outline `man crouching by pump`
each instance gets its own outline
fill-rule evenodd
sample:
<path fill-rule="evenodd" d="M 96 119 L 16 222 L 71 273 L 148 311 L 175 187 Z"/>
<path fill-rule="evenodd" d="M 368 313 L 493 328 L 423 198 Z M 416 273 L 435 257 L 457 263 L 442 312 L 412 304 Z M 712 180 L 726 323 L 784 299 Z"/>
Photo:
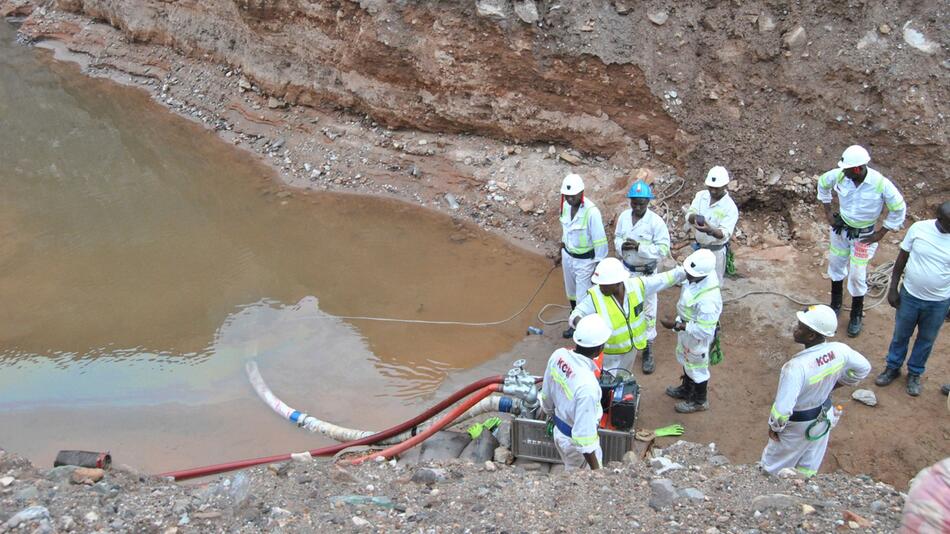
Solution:
<path fill-rule="evenodd" d="M 598 424 L 603 414 L 601 403 L 602 392 L 595 371 L 597 367 L 594 361 L 601 353 L 605 344 L 612 332 L 604 320 L 596 314 L 583 317 L 577 324 L 573 333 L 574 349 L 559 348 L 549 358 L 543 379 L 541 411 L 548 416 L 553 415 L 554 426 L 553 435 L 555 444 L 566 470 L 581 468 L 586 464 L 593 470 L 601 468 L 602 454 L 598 433 Z"/>

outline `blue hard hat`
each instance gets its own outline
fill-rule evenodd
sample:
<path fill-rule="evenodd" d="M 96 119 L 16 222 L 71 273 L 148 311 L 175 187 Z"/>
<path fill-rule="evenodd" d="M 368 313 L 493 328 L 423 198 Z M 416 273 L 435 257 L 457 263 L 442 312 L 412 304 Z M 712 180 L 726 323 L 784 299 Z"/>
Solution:
<path fill-rule="evenodd" d="M 637 180 L 630 188 L 627 194 L 627 198 L 645 198 L 650 199 L 654 198 L 650 186 L 642 180 Z"/>

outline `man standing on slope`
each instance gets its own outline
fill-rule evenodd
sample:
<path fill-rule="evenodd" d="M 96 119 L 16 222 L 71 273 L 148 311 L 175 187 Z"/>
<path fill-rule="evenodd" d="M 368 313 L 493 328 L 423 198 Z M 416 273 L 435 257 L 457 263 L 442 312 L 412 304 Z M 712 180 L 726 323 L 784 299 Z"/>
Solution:
<path fill-rule="evenodd" d="M 910 338 L 916 328 L 917 336 L 908 364 L 907 393 L 912 396 L 919 396 L 921 389 L 920 379 L 937 337 L 950 309 L 950 200 L 938 206 L 936 219 L 920 221 L 911 225 L 901 245 L 893 270 L 887 301 L 897 310 L 893 336 L 886 359 L 886 367 L 874 382 L 879 386 L 886 386 L 898 377 L 906 356 Z"/>
<path fill-rule="evenodd" d="M 722 287 L 725 277 L 729 242 L 735 230 L 739 215 L 737 207 L 726 188 L 731 179 L 728 172 L 723 166 L 715 166 L 708 171 L 705 183 L 708 189 L 697 192 L 687 212 L 687 222 L 691 225 L 696 243 L 693 248 L 709 249 L 715 256 L 716 262 L 715 269 L 720 287 Z"/>
<path fill-rule="evenodd" d="M 650 200 L 654 198 L 650 186 L 642 180 L 638 180 L 630 188 L 626 196 L 630 199 L 630 208 L 622 212 L 618 218 L 615 233 L 615 250 L 626 268 L 635 276 L 648 276 L 655 273 L 659 261 L 670 255 L 670 237 L 668 228 L 664 220 L 649 208 Z M 641 365 L 644 374 L 652 374 L 656 368 L 653 352 L 653 342 L 656 337 L 657 297 L 656 292 L 646 295 L 644 311 L 647 329 L 646 336 L 647 344 L 642 353 Z"/>
<path fill-rule="evenodd" d="M 567 470 L 582 468 L 585 464 L 593 470 L 601 468 L 602 452 L 599 440 L 598 425 L 603 415 L 600 386 L 595 374 L 596 367 L 594 360 L 601 353 L 604 344 L 610 336 L 610 328 L 597 314 L 581 319 L 573 333 L 574 350 L 559 348 L 550 356 L 544 373 L 541 396 L 541 409 L 544 414 L 553 416 L 555 446 Z"/>
<path fill-rule="evenodd" d="M 662 326 L 677 332 L 676 357 L 684 372 L 679 386 L 666 388 L 666 395 L 683 400 L 673 408 L 680 413 L 690 413 L 708 410 L 708 384 L 710 377 L 710 353 L 716 338 L 719 319 L 722 311 L 722 301 L 719 284 L 716 274 L 716 258 L 710 250 L 700 248 L 683 261 L 687 283 L 683 284 L 677 306 L 677 315 L 675 319 L 661 319 Z"/>
<path fill-rule="evenodd" d="M 555 262 L 563 265 L 564 284 L 571 310 L 575 308 L 578 299 L 584 297 L 591 285 L 591 277 L 598 262 L 608 256 L 608 243 L 600 211 L 590 199 L 584 197 L 584 182 L 578 174 L 568 174 L 561 183 L 561 210 L 559 219 L 562 227 L 562 241 L 560 251 Z M 562 333 L 564 338 L 572 338 L 574 327 L 570 327 Z"/>
<path fill-rule="evenodd" d="M 866 274 L 868 263 L 872 259 L 880 241 L 888 231 L 898 231 L 905 220 L 906 207 L 902 196 L 892 182 L 875 170 L 867 166 L 870 161 L 869 153 L 862 146 L 854 145 L 846 148 L 836 168 L 825 173 L 818 179 L 817 198 L 822 203 L 827 221 L 831 227 L 828 274 L 832 282 L 830 307 L 838 314 L 842 305 L 844 278 L 848 277 L 848 289 L 852 299 L 850 318 L 847 331 L 850 338 L 858 336 L 862 328 L 864 297 L 867 292 Z M 889 212 L 880 229 L 874 229 L 885 204 Z M 832 207 L 833 191 L 837 193 L 839 212 L 835 213 Z"/>
<path fill-rule="evenodd" d="M 836 333 L 838 317 L 830 307 L 817 305 L 797 313 L 798 324 L 793 334 L 794 340 L 806 348 L 783 365 L 777 393 L 769 419 L 769 441 L 762 454 L 761 465 L 768 473 L 775 474 L 783 468 L 793 468 L 809 477 L 816 474 L 824 457 L 832 428 L 837 422 L 838 414 L 831 401 L 830 392 L 841 385 L 854 386 L 868 375 L 871 368 L 866 358 L 843 343 L 825 341 Z"/>

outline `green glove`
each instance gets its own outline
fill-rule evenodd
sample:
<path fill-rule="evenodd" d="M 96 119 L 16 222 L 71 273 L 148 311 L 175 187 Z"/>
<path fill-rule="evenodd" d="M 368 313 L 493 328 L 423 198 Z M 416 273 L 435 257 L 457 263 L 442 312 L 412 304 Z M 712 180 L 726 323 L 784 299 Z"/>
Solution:
<path fill-rule="evenodd" d="M 481 434 L 485 429 L 484 425 L 481 423 L 475 423 L 468 427 L 467 431 L 470 436 L 472 440 L 476 440 Z"/>
<path fill-rule="evenodd" d="M 553 419 L 549 419 L 547 422 L 545 432 L 547 436 L 552 437 L 553 437 L 554 423 Z"/>
<path fill-rule="evenodd" d="M 501 421 L 500 417 L 492 417 L 482 422 L 483 427 L 488 430 L 492 431 L 500 425 Z"/>
<path fill-rule="evenodd" d="M 684 427 L 679 424 L 675 424 L 660 428 L 659 428 L 654 431 L 654 435 L 657 437 L 672 436 L 681 436 L 684 432 Z"/>

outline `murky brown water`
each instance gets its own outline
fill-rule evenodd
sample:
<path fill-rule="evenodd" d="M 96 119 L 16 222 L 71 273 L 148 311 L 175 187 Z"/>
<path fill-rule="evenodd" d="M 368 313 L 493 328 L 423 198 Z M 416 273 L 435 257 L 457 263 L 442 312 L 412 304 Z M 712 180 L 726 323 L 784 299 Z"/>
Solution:
<path fill-rule="evenodd" d="M 51 62 L 43 52 L 13 45 L 14 30 L 0 22 L 0 397 L 0 445 L 46 464 L 59 448 L 112 449 L 119 462 L 160 469 L 318 445 L 324 440 L 305 435 L 282 422 L 257 400 L 243 376 L 243 362 L 256 358 L 273 389 L 289 403 L 354 427 L 379 428 L 426 405 L 448 374 L 477 365 L 513 347 L 542 303 L 562 300 L 558 273 L 524 315 L 501 327 L 483 328 L 344 322 L 333 316 L 356 315 L 487 322 L 505 317 L 522 306 L 550 266 L 547 260 L 521 251 L 495 237 L 455 224 L 443 215 L 384 199 L 294 191 L 289 198 L 279 193 L 271 171 L 198 126 L 168 114 L 138 91 L 80 75 L 75 67 Z"/>

